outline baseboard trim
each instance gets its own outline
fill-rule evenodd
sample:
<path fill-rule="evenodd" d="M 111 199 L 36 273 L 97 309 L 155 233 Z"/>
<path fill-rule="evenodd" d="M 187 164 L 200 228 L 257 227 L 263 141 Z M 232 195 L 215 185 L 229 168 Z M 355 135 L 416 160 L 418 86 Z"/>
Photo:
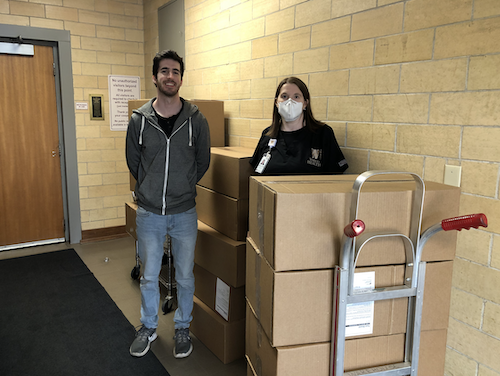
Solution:
<path fill-rule="evenodd" d="M 82 238 L 81 243 L 115 239 L 130 236 L 126 231 L 126 226 L 117 226 L 113 227 L 87 230 L 82 231 Z"/>

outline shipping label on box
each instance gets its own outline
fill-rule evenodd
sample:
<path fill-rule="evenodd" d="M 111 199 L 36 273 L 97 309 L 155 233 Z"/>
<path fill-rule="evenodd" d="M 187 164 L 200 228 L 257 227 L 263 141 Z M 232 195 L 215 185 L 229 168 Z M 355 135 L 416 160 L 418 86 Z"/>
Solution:
<path fill-rule="evenodd" d="M 215 311 L 219 313 L 226 321 L 229 321 L 230 296 L 230 286 L 225 283 L 219 278 L 217 278 L 216 281 L 215 309 Z"/>
<path fill-rule="evenodd" d="M 374 317 L 374 301 L 366 302 L 347 304 L 346 309 L 346 321 L 345 336 L 349 337 L 361 335 L 368 335 L 373 333 Z M 369 272 L 354 273 L 354 283 L 353 288 L 356 293 L 364 292 L 368 292 L 375 289 L 375 271 Z"/>
<path fill-rule="evenodd" d="M 195 282 L 195 295 L 208 306 L 223 317 L 227 321 L 233 322 L 245 318 L 245 290 L 244 286 L 237 288 L 231 286 L 199 265 L 195 264 L 194 268 Z"/>

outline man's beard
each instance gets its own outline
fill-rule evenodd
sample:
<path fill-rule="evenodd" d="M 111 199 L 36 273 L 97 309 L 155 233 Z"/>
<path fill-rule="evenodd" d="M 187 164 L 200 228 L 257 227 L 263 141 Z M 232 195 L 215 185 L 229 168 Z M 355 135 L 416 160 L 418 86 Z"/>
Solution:
<path fill-rule="evenodd" d="M 168 97 L 172 97 L 176 96 L 180 88 L 179 86 L 168 86 L 165 88 L 161 83 L 158 87 L 159 91 L 163 94 Z"/>

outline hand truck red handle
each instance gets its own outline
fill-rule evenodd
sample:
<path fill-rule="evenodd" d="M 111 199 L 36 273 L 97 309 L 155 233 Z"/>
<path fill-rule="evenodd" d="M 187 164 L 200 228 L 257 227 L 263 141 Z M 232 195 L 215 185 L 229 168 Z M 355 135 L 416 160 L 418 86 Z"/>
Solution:
<path fill-rule="evenodd" d="M 485 214 L 480 213 L 478 214 L 473 214 L 456 217 L 445 219 L 441 221 L 441 226 L 444 231 L 456 230 L 460 231 L 463 229 L 469 230 L 472 227 L 477 229 L 479 227 L 486 227 L 488 226 L 487 222 L 487 218 Z"/>
<path fill-rule="evenodd" d="M 344 229 L 344 235 L 350 238 L 353 238 L 361 234 L 365 229 L 365 225 L 363 221 L 358 219 L 356 219 L 347 225 Z"/>
<path fill-rule="evenodd" d="M 425 230 L 422 235 L 419 242 L 417 252 L 417 257 L 416 261 L 420 262 L 420 256 L 423 248 L 428 239 L 436 233 L 442 231 L 459 230 L 466 229 L 468 230 L 472 227 L 477 229 L 479 227 L 487 227 L 487 218 L 485 214 L 480 213 L 478 214 L 473 214 L 450 218 L 442 220 L 441 222 L 434 225 Z"/>

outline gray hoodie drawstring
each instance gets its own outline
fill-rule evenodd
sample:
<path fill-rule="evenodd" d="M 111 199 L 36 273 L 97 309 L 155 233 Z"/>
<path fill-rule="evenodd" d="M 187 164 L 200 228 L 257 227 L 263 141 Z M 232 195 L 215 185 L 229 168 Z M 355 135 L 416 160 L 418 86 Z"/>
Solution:
<path fill-rule="evenodd" d="M 192 140 L 192 132 L 193 134 L 192 125 L 192 121 L 190 116 L 189 118 L 189 146 L 192 146 L 193 145 Z"/>
<path fill-rule="evenodd" d="M 139 139 L 139 145 L 143 146 L 142 145 L 142 137 L 145 125 L 145 116 L 142 116 L 142 120 L 140 132 Z"/>

